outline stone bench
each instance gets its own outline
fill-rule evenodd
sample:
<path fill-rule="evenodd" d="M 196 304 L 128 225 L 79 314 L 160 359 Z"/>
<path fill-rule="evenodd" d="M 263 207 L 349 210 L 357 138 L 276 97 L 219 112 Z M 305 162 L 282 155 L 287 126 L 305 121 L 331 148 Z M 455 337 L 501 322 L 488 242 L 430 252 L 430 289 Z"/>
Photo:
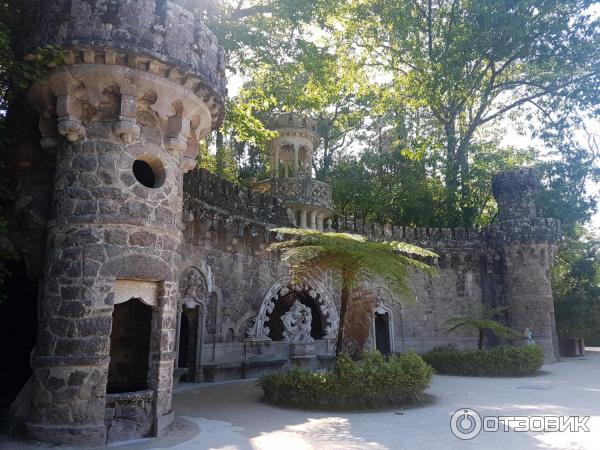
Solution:
<path fill-rule="evenodd" d="M 243 371 L 241 362 L 224 362 L 218 363 L 203 364 L 202 368 L 203 374 L 203 380 L 206 382 L 213 382 L 233 380 L 243 378 Z"/>
<path fill-rule="evenodd" d="M 269 373 L 280 369 L 289 361 L 286 359 L 272 359 L 264 360 L 255 359 L 251 360 L 242 361 L 243 378 L 256 378 L 266 373 Z"/>

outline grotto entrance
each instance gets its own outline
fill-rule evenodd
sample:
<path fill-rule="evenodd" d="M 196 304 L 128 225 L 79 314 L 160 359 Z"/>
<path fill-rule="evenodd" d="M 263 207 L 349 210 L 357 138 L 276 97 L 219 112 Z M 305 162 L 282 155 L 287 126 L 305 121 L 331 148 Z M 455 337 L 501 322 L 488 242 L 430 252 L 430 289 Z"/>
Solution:
<path fill-rule="evenodd" d="M 112 317 L 112 327 L 110 343 L 110 358 L 107 389 L 107 394 L 141 391 L 148 389 L 148 378 L 152 320 L 152 308 L 146 305 L 138 298 L 131 298 L 130 300 L 115 305 Z"/>
<path fill-rule="evenodd" d="M 28 276 L 26 265 L 23 260 L 5 262 L 5 268 L 7 275 L 0 286 L 0 338 L 2 354 L 5 361 L 10 363 L 10 370 L 6 369 L 2 372 L 3 382 L 0 387 L 0 411 L 10 405 L 21 390 L 31 375 L 30 358 L 35 342 L 37 330 L 37 308 L 38 282 Z"/>
<path fill-rule="evenodd" d="M 386 355 L 390 355 L 391 353 L 390 330 L 389 313 L 380 313 L 376 312 L 374 317 L 375 327 L 375 338 L 376 348 L 381 354 Z"/>
<path fill-rule="evenodd" d="M 310 308 L 312 318 L 311 325 L 311 331 L 310 335 L 313 339 L 318 340 L 322 339 L 324 335 L 321 314 L 319 307 L 319 294 L 313 299 L 306 290 L 299 290 L 291 289 L 288 293 L 282 294 L 283 290 L 279 293 L 277 299 L 274 299 L 274 308 L 269 316 L 268 326 L 270 330 L 268 336 L 272 341 L 281 341 L 285 339 L 283 334 L 285 329 L 282 318 L 292 307 L 296 301 Z"/>

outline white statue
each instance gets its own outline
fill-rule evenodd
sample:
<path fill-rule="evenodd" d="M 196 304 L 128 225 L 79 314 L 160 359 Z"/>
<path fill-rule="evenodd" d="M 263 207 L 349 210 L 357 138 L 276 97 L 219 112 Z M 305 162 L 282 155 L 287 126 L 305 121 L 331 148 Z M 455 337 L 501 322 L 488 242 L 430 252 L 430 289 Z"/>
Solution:
<path fill-rule="evenodd" d="M 310 335 L 311 330 L 312 316 L 310 308 L 296 300 L 289 311 L 284 314 L 281 319 L 284 325 L 285 329 L 283 333 L 284 339 L 289 342 L 296 343 L 311 343 L 315 340 Z"/>

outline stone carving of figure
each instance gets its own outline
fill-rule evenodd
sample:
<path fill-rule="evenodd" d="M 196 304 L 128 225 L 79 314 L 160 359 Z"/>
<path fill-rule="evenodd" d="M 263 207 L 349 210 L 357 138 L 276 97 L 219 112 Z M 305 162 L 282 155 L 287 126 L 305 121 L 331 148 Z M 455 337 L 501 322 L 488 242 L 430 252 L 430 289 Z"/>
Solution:
<path fill-rule="evenodd" d="M 292 343 L 310 343 L 315 340 L 310 335 L 311 330 L 312 316 L 310 308 L 296 300 L 289 311 L 284 314 L 281 319 L 285 328 L 283 335 L 285 340 Z"/>
<path fill-rule="evenodd" d="M 202 273 L 197 269 L 193 267 L 189 267 L 183 274 L 179 283 L 179 287 L 183 298 L 193 298 L 197 300 L 203 299 L 207 292 L 207 283 Z"/>

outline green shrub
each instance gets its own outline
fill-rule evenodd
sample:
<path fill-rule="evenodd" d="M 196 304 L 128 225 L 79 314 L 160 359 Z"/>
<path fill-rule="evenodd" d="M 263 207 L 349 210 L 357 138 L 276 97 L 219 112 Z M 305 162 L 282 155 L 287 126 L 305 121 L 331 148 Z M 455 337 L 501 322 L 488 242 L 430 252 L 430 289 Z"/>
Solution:
<path fill-rule="evenodd" d="M 302 369 L 296 369 L 289 372 L 264 375 L 256 383 L 263 390 L 265 400 L 270 403 L 295 407 L 325 409 L 362 409 L 414 403 L 420 400 L 425 389 L 429 386 L 433 373 L 432 368 L 424 362 L 414 351 L 386 357 L 377 352 L 368 352 L 359 361 L 354 361 L 345 355 L 337 359 L 333 370 L 324 372 L 313 372 Z"/>
<path fill-rule="evenodd" d="M 542 347 L 538 345 L 530 345 L 519 347 L 501 347 L 488 350 L 457 350 L 450 347 L 439 347 L 423 355 L 423 359 L 433 367 L 440 374 L 489 376 L 516 375 L 525 375 L 537 372 L 544 362 L 544 352 Z"/>

